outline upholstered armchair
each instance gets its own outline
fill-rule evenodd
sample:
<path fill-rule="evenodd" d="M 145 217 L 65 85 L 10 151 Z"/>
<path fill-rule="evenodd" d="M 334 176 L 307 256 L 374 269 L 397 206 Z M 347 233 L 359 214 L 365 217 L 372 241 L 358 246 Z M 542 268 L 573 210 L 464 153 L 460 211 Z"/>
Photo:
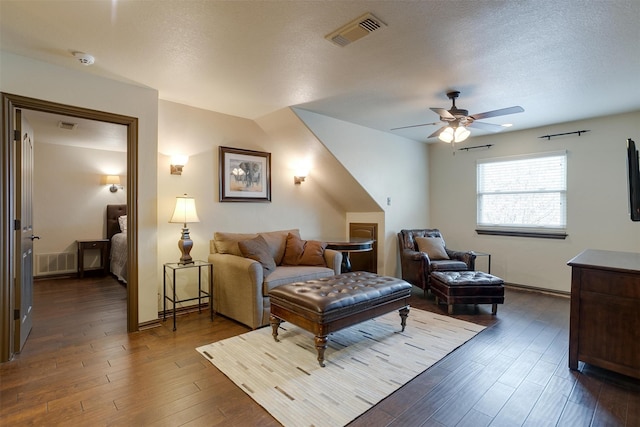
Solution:
<path fill-rule="evenodd" d="M 414 285 L 423 289 L 426 294 L 429 288 L 430 273 L 434 271 L 457 271 L 474 270 L 476 255 L 471 251 L 458 251 L 447 248 L 439 229 L 415 229 L 407 230 L 403 229 L 398 233 L 400 257 L 402 274 L 402 279 Z"/>

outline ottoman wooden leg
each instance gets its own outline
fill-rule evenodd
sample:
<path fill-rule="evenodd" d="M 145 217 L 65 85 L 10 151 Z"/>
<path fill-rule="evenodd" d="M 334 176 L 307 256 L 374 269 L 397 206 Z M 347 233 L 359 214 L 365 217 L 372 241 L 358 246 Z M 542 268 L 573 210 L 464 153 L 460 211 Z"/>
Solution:
<path fill-rule="evenodd" d="M 328 340 L 327 336 L 315 336 L 314 340 L 316 349 L 317 349 L 318 357 L 317 359 L 321 367 L 325 367 L 324 360 L 324 354 L 327 347 L 327 340 Z"/>
<path fill-rule="evenodd" d="M 497 313 L 497 303 L 493 303 L 492 306 L 492 315 L 498 314 Z"/>
<path fill-rule="evenodd" d="M 406 320 L 408 316 L 409 312 L 409 308 L 407 307 L 405 307 L 399 310 L 399 314 L 401 318 L 401 327 L 402 327 L 401 331 L 404 332 L 406 325 Z"/>
<path fill-rule="evenodd" d="M 278 334 L 278 331 L 281 321 L 282 320 L 272 315 L 270 317 L 270 322 L 272 329 L 272 335 L 275 341 L 279 343 L 279 339 L 277 338 Z"/>
<path fill-rule="evenodd" d="M 448 307 L 448 314 L 452 315 L 453 313 L 453 304 L 449 304 Z"/>

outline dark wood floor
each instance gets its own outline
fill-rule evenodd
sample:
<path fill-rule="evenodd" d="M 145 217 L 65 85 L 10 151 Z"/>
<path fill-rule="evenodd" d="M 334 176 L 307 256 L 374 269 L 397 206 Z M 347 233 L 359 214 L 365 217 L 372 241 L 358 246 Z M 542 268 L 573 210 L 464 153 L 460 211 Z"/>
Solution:
<path fill-rule="evenodd" d="M 131 334 L 126 334 L 125 289 L 111 277 L 39 281 L 35 283 L 34 328 L 23 351 L 12 361 L 0 365 L 0 425 L 63 425 L 86 426 L 112 425 L 205 426 L 279 426 L 272 417 L 195 351 L 195 347 L 246 332 L 248 328 L 219 316 L 211 324 L 207 313 L 189 313 L 178 318 L 178 331 L 172 332 L 170 320 L 162 326 Z M 454 316 L 488 326 L 486 330 L 351 423 L 352 426 L 598 426 L 640 426 L 640 381 L 581 364 L 579 373 L 567 369 L 569 299 L 563 297 L 506 289 L 506 304 L 499 307 L 497 316 L 490 316 L 490 306 L 481 306 L 477 314 L 472 307 L 458 306 Z M 445 310 L 416 290 L 411 306 L 445 314 Z"/>

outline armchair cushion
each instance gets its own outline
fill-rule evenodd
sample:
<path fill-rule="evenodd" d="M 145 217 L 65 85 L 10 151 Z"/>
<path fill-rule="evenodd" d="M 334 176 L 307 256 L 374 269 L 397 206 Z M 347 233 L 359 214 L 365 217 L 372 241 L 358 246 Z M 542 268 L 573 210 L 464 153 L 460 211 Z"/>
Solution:
<path fill-rule="evenodd" d="M 274 272 L 276 268 L 276 264 L 270 251 L 269 246 L 264 237 L 260 235 L 252 239 L 239 241 L 237 244 L 243 256 L 257 261 L 261 264 L 264 277 L 265 277 Z"/>
<path fill-rule="evenodd" d="M 450 259 L 445 249 L 445 245 L 444 240 L 440 237 L 415 237 L 419 252 L 424 252 L 428 255 L 431 260 L 446 260 Z"/>
<path fill-rule="evenodd" d="M 285 250 L 281 265 L 296 266 L 300 265 L 309 266 L 319 266 L 326 267 L 327 265 L 324 256 L 324 251 L 326 247 L 326 243 L 313 240 L 301 240 L 299 236 L 289 233 L 287 237 Z"/>

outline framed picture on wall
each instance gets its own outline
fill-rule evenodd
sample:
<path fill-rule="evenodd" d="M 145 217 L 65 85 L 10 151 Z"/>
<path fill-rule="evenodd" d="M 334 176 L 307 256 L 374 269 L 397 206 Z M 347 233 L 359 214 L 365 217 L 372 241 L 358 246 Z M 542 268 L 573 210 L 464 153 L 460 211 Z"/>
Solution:
<path fill-rule="evenodd" d="M 271 202 L 270 153 L 219 146 L 219 202 Z"/>

